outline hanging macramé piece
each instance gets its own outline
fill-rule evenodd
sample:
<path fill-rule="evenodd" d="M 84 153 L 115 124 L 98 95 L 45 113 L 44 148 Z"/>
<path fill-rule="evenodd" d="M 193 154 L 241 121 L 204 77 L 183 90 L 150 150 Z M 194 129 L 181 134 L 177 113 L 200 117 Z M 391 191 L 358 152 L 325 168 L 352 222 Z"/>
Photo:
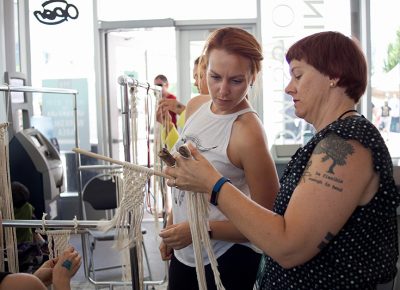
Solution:
<path fill-rule="evenodd" d="M 137 142 L 138 138 L 137 134 L 138 130 L 138 123 L 137 96 L 137 92 L 138 90 L 136 86 L 130 88 L 130 117 L 131 126 L 130 124 L 131 133 L 130 131 L 131 137 L 132 159 L 133 163 L 137 164 L 138 150 L 138 146 Z"/>
<path fill-rule="evenodd" d="M 125 247 L 119 251 L 121 259 L 122 277 L 122 281 L 123 281 L 127 282 L 132 280 L 131 270 L 130 251 L 129 247 Z M 122 171 L 120 170 L 113 170 L 109 173 L 112 177 L 113 182 L 115 182 L 117 190 L 116 192 L 117 198 L 117 207 L 118 207 L 122 199 L 123 187 Z M 122 235 L 126 237 L 125 238 L 125 240 L 121 243 L 123 244 L 127 244 L 129 243 L 128 236 L 128 230 L 126 227 L 125 231 L 127 231 Z M 127 287 L 123 287 L 124 290 Z"/>
<path fill-rule="evenodd" d="M 44 235 L 47 235 L 48 240 L 49 258 L 52 259 L 57 257 L 64 252 L 67 248 L 68 247 L 70 238 L 71 230 L 47 230 Z"/>
<path fill-rule="evenodd" d="M 42 230 L 36 230 L 36 232 L 47 236 L 48 243 L 49 257 L 51 259 L 56 258 L 64 252 L 68 248 L 69 244 L 70 236 L 72 232 L 77 232 L 78 222 L 77 224 L 77 219 L 76 215 L 73 221 L 75 222 L 74 230 L 46 230 L 45 225 L 45 218 L 47 215 L 45 212 L 42 217 Z"/>
<path fill-rule="evenodd" d="M 152 171 L 152 170 L 144 167 L 139 168 L 126 162 L 123 166 L 123 196 L 112 220 L 99 227 L 101 231 L 107 231 L 115 227 L 116 233 L 116 246 L 119 250 L 129 246 L 135 245 L 137 251 L 140 285 L 141 290 L 143 287 L 143 263 L 142 244 L 143 238 L 141 230 L 141 224 L 143 219 L 144 209 L 144 202 L 145 186 Z"/>
<path fill-rule="evenodd" d="M 1 123 L 0 126 L 0 215 L 5 219 L 14 220 L 13 204 L 9 171 L 8 133 L 7 131 L 8 123 Z M 14 227 L 3 228 L 5 241 L 3 239 L 3 233 L 0 238 L 1 245 L 0 245 L 2 250 L 4 246 L 7 254 L 8 271 L 13 272 L 19 272 L 16 232 Z M 0 258 L 0 271 L 5 271 L 5 266 L 4 251 L 1 251 Z"/>

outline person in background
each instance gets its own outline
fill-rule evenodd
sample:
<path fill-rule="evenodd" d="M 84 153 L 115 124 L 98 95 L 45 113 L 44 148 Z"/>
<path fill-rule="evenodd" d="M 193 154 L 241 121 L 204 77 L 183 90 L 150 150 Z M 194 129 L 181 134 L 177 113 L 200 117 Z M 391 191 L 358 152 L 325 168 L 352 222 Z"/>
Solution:
<path fill-rule="evenodd" d="M 21 272 L 29 271 L 30 267 L 36 268 L 41 262 L 37 260 L 43 258 L 43 253 L 48 253 L 47 248 L 47 244 L 43 237 L 32 228 L 17 228 L 16 232 L 18 251 L 18 258 Z M 30 190 L 24 185 L 17 181 L 13 181 L 11 184 L 15 219 L 26 220 L 37 219 L 34 215 L 34 208 L 29 201 L 30 197 Z"/>
<path fill-rule="evenodd" d="M 221 183 L 223 172 L 212 164 L 195 147 L 191 145 L 192 159 L 187 159 L 177 155 L 176 167 L 165 167 L 164 172 L 173 178 L 168 180 L 168 185 L 178 187 L 182 192 L 189 191 L 205 193 L 218 208 L 244 236 L 266 253 L 260 265 L 256 288 L 276 290 L 300 289 L 379 289 L 389 284 L 391 288 L 397 271 L 396 264 L 398 257 L 398 238 L 396 209 L 400 203 L 400 196 L 393 177 L 393 167 L 390 154 L 378 129 L 354 109 L 367 86 L 367 62 L 357 42 L 338 32 L 326 31 L 307 36 L 290 47 L 285 57 L 289 64 L 291 79 L 284 92 L 292 96 L 296 116 L 312 124 L 316 130 L 315 136 L 294 154 L 281 178 L 281 186 L 272 211 L 260 206 L 243 194 L 242 190 L 229 182 Z M 269 190 L 270 186 L 266 185 L 264 190 Z"/>
<path fill-rule="evenodd" d="M 203 65 L 206 71 L 204 78 L 208 83 L 209 96 L 189 102 L 186 109 L 187 118 L 178 143 L 174 146 L 176 151 L 184 142 L 194 144 L 206 157 L 215 166 L 237 186 L 246 193 L 246 198 L 254 200 L 259 206 L 271 209 L 279 187 L 277 175 L 273 161 L 268 149 L 267 139 L 261 122 L 249 102 L 248 95 L 261 69 L 262 50 L 260 45 L 253 35 L 240 28 L 226 27 L 212 32 L 205 45 L 199 65 Z M 214 205 L 209 206 L 209 225 L 212 249 L 216 256 L 221 280 L 226 289 L 232 290 L 236 289 L 241 290 L 252 289 L 261 257 L 260 251 L 253 246 L 232 224 L 224 214 Z M 183 190 L 172 187 L 172 213 L 168 216 L 167 225 L 159 234 L 162 239 L 159 249 L 163 260 L 170 260 L 168 288 L 171 290 L 185 289 L 198 289 L 194 252 L 187 213 L 188 201 Z M 205 267 L 207 289 L 216 289 L 213 273 L 206 251 L 203 249 L 202 255 Z"/>
<path fill-rule="evenodd" d="M 156 86 L 160 86 L 161 88 L 161 94 L 163 99 L 170 100 L 175 100 L 177 99 L 175 95 L 174 95 L 168 91 L 169 85 L 169 83 L 167 77 L 164 75 L 160 74 L 156 76 L 154 80 L 154 85 Z M 172 124 L 176 127 L 177 117 L 177 113 L 173 111 L 169 111 L 169 116 L 170 114 Z"/>
<path fill-rule="evenodd" d="M 24 273 L 18 273 L 0 272 L 0 290 L 47 290 L 49 285 L 53 285 L 53 290 L 71 290 L 70 282 L 72 278 L 78 270 L 81 264 L 81 257 L 77 251 L 71 246 L 70 246 L 57 258 L 46 261 L 43 265 L 32 274 Z"/>
<path fill-rule="evenodd" d="M 168 111 L 174 112 L 180 116 L 178 120 L 178 128 L 181 121 L 181 126 L 182 128 L 185 120 L 185 112 L 186 106 L 177 100 L 175 99 L 161 99 L 158 104 L 157 109 L 157 121 L 162 123 L 165 117 L 164 117 Z M 199 67 L 200 56 L 195 59 L 192 74 L 194 81 L 194 85 L 197 89 L 199 93 L 199 97 L 200 95 L 208 95 L 208 88 L 205 79 L 204 75 L 205 73 L 203 65 Z M 198 96 L 194 97 L 194 98 L 198 97 Z"/>
<path fill-rule="evenodd" d="M 391 118 L 390 116 L 391 112 L 391 108 L 388 104 L 388 101 L 384 101 L 384 105 L 382 106 L 381 107 L 381 112 L 380 123 L 379 128 L 385 136 L 384 136 L 386 141 L 388 141 L 389 134 L 390 128 Z"/>
<path fill-rule="evenodd" d="M 165 129 L 169 129 L 168 133 L 166 132 L 163 133 L 163 143 L 166 144 L 168 150 L 171 150 L 173 146 L 178 141 L 179 137 L 179 132 L 183 127 L 185 122 L 186 116 L 186 106 L 175 99 L 166 99 L 162 98 L 159 102 L 157 107 L 156 118 L 159 123 L 163 124 Z M 188 103 L 194 103 L 205 99 L 209 100 L 209 94 L 207 85 L 205 77 L 205 70 L 204 65 L 199 65 L 200 57 L 197 57 L 194 63 L 193 73 L 194 85 L 197 87 L 199 94 L 191 99 Z M 173 126 L 172 120 L 169 115 L 169 112 L 173 112 L 180 116 L 177 121 L 177 127 Z M 165 124 L 168 123 L 169 125 Z"/>

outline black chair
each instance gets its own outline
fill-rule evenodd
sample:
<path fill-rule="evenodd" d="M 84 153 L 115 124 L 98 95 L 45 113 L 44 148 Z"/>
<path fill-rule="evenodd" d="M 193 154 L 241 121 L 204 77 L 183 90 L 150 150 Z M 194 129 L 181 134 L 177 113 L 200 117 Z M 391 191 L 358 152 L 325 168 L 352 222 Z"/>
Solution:
<path fill-rule="evenodd" d="M 117 189 L 116 184 L 113 180 L 111 175 L 107 174 L 101 174 L 91 178 L 84 187 L 82 191 L 82 195 L 83 201 L 88 203 L 95 211 L 102 211 L 111 217 L 113 214 L 113 210 L 117 209 Z M 88 268 L 89 272 L 89 276 L 92 275 L 94 281 L 95 279 L 96 271 L 100 271 L 113 269 L 121 267 L 121 265 L 108 266 L 108 267 L 95 268 L 94 263 L 94 251 L 96 246 L 96 242 L 105 241 L 112 241 L 115 237 L 115 230 L 111 230 L 106 232 L 94 229 L 89 229 L 89 264 Z M 143 241 L 143 250 L 150 280 L 152 280 L 151 270 L 146 249 Z M 86 211 L 84 206 L 83 214 L 85 219 L 87 219 Z M 146 234 L 146 230 L 142 228 L 142 234 Z M 110 285 L 110 289 L 112 289 L 112 285 Z"/>

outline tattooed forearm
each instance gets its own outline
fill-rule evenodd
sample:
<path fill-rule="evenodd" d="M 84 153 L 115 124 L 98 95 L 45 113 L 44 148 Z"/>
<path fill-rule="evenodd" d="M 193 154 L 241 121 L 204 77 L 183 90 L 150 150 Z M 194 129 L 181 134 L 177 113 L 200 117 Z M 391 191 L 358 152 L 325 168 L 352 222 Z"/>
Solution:
<path fill-rule="evenodd" d="M 332 233 L 328 232 L 325 237 L 323 241 L 319 244 L 318 248 L 321 250 L 327 246 L 329 242 L 333 240 L 334 236 Z"/>
<path fill-rule="evenodd" d="M 322 161 L 323 163 L 331 159 L 332 163 L 326 172 L 329 173 L 334 174 L 334 169 L 336 165 L 342 166 L 346 165 L 346 160 L 348 155 L 352 155 L 354 152 L 354 147 L 348 142 L 344 139 L 340 137 L 335 134 L 330 134 L 324 139 L 320 142 L 318 144 L 314 150 L 313 154 L 323 154 Z"/>

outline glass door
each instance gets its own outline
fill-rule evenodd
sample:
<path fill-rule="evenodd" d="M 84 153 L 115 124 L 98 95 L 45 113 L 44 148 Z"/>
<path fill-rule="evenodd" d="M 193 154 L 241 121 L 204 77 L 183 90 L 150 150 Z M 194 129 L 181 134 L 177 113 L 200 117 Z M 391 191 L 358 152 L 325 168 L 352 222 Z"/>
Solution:
<path fill-rule="evenodd" d="M 170 84 L 169 89 L 171 93 L 175 94 L 177 85 L 175 37 L 175 31 L 173 27 L 153 27 L 151 28 L 137 28 L 126 31 L 116 31 L 108 32 L 106 37 L 107 45 L 107 50 L 106 61 L 108 80 L 107 84 L 108 90 L 108 112 L 111 155 L 120 160 L 124 160 L 123 136 L 124 126 L 122 120 L 123 115 L 122 88 L 118 83 L 118 78 L 125 75 L 133 78 L 141 83 L 147 83 L 152 87 L 155 76 L 162 74 L 166 76 Z M 155 106 L 153 93 L 143 88 L 138 90 L 137 95 L 138 123 L 138 164 L 147 165 L 149 164 L 148 150 L 148 115 L 154 113 Z M 148 101 L 149 111 L 145 109 Z"/>
<path fill-rule="evenodd" d="M 247 23 L 239 24 L 217 24 L 204 26 L 204 25 L 190 25 L 180 24 L 178 21 L 177 26 L 178 43 L 177 50 L 177 54 L 179 57 L 178 77 L 179 81 L 178 91 L 178 95 L 181 101 L 185 104 L 194 96 L 198 95 L 197 89 L 194 86 L 194 80 L 192 74 L 195 59 L 202 54 L 204 44 L 208 36 L 213 30 L 226 26 L 237 26 L 242 28 L 255 35 L 256 35 L 256 25 Z"/>
<path fill-rule="evenodd" d="M 169 79 L 169 91 L 177 96 L 180 101 L 185 104 L 192 97 L 198 94 L 197 90 L 194 86 L 194 82 L 192 74 L 194 60 L 201 54 L 204 43 L 210 32 L 220 27 L 229 26 L 238 26 L 256 35 L 256 20 L 242 22 L 230 19 L 219 21 L 214 24 L 204 24 L 198 21 L 176 21 L 165 24 L 160 22 L 158 27 L 154 19 L 154 26 L 125 28 L 114 27 L 110 30 L 105 32 L 105 43 L 104 47 L 107 79 L 106 91 L 107 99 L 109 143 L 110 155 L 120 160 L 124 158 L 122 130 L 123 130 L 122 117 L 121 90 L 117 80 L 120 75 L 128 75 L 143 83 L 147 82 L 152 85 L 156 75 L 163 74 Z M 145 128 L 139 132 L 139 143 L 143 142 L 139 149 L 140 163 L 147 164 L 145 152 L 149 149 L 145 146 Z M 144 112 L 139 110 L 139 114 L 143 113 L 139 120 L 144 120 Z M 143 101 L 147 96 L 138 94 Z M 256 110 L 263 105 L 255 105 Z M 155 110 L 155 103 L 150 107 Z M 138 103 L 139 109 L 143 108 Z"/>

